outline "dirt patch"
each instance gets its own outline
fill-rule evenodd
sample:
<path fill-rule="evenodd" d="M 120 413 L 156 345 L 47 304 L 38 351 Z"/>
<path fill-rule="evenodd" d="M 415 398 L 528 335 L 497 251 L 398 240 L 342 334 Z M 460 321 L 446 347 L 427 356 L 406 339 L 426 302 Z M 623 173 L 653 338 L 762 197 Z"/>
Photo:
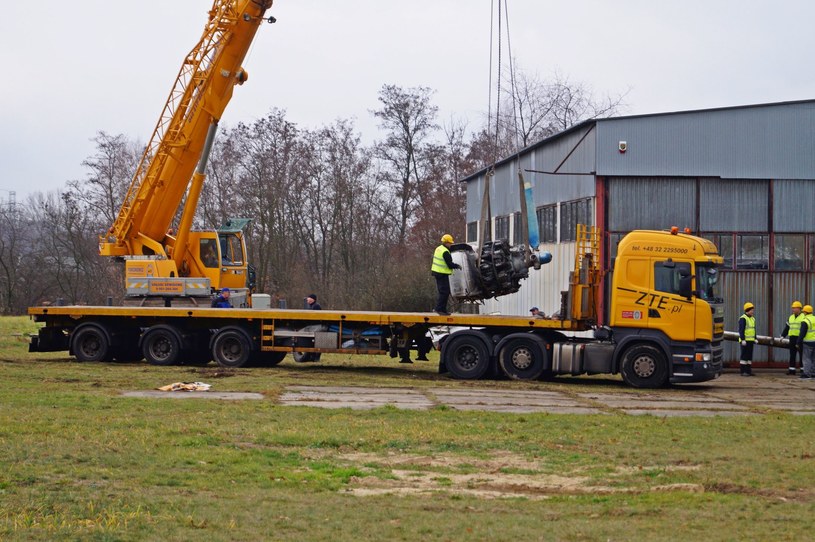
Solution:
<path fill-rule="evenodd" d="M 631 487 L 597 484 L 596 480 L 577 471 L 553 474 L 545 472 L 546 466 L 540 461 L 503 451 L 488 458 L 477 458 L 446 455 L 421 456 L 393 453 L 382 455 L 363 453 L 348 453 L 340 455 L 338 459 L 356 465 L 364 465 L 387 471 L 389 477 L 371 476 L 353 477 L 344 492 L 361 497 L 387 494 L 404 495 L 427 494 L 441 492 L 492 499 L 521 497 L 531 499 L 544 499 L 559 495 L 640 493 L 648 491 L 671 492 L 675 491 L 701 493 L 705 491 L 704 485 L 689 483 L 661 484 L 645 487 Z M 625 467 L 607 475 L 609 479 L 644 471 L 691 471 L 700 467 L 691 465 L 669 466 Z M 466 472 L 449 472 L 457 470 Z"/>

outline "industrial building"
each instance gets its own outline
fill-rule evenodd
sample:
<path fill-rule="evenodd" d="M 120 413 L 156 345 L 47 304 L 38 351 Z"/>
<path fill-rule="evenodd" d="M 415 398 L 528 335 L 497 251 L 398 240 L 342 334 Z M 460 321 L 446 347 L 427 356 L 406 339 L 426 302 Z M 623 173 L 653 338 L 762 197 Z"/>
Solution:
<path fill-rule="evenodd" d="M 559 309 L 562 290 L 568 289 L 568 274 L 574 266 L 575 225 L 581 223 L 595 225 L 601 230 L 603 270 L 610 270 L 618 241 L 633 229 L 685 228 L 714 242 L 726 261 L 721 276 L 723 294 L 727 301 L 726 330 L 737 330 L 743 302 L 755 303 L 758 334 L 780 336 L 794 300 L 815 304 L 815 100 L 810 100 L 588 120 L 536 143 L 497 163 L 490 185 L 491 237 L 522 240 L 518 171 L 534 183 L 534 202 L 539 223 L 540 249 L 552 252 L 554 261 L 538 271 L 532 270 L 519 292 L 487 301 L 481 312 L 525 315 L 533 305 L 550 315 Z M 467 242 L 477 243 L 486 169 L 463 180 L 467 183 Z M 787 352 L 758 346 L 754 355 L 756 363 L 786 364 Z M 725 350 L 725 360 L 734 361 L 739 355 L 734 342 Z"/>

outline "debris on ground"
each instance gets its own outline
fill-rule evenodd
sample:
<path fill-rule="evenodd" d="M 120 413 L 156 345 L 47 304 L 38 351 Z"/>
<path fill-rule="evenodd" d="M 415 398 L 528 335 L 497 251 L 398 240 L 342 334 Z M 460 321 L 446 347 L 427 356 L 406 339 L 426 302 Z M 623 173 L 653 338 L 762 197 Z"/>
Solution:
<path fill-rule="evenodd" d="M 206 383 L 198 382 L 177 382 L 172 384 L 167 385 L 157 388 L 158 390 L 163 391 L 210 391 L 211 385 Z"/>

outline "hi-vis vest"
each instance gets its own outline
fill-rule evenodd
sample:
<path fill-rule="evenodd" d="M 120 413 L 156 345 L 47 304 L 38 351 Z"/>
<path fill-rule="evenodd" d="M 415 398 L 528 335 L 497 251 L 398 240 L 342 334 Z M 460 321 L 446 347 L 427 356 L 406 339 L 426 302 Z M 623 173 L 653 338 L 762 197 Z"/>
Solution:
<path fill-rule="evenodd" d="M 431 272 L 434 272 L 442 274 L 452 274 L 452 270 L 445 261 L 444 257 L 444 253 L 449 251 L 449 249 L 443 245 L 439 245 L 435 250 L 434 254 L 431 268 Z"/>
<path fill-rule="evenodd" d="M 789 333 L 789 337 L 794 337 L 799 336 L 800 330 L 801 322 L 803 322 L 806 315 L 800 313 L 797 315 L 791 314 L 788 319 Z"/>
<path fill-rule="evenodd" d="M 807 332 L 803 339 L 804 342 L 815 342 L 815 317 L 811 314 L 807 314 L 804 321 L 806 322 L 808 327 Z"/>
<path fill-rule="evenodd" d="M 742 314 L 739 319 L 745 319 L 744 341 L 756 342 L 755 318 Z"/>

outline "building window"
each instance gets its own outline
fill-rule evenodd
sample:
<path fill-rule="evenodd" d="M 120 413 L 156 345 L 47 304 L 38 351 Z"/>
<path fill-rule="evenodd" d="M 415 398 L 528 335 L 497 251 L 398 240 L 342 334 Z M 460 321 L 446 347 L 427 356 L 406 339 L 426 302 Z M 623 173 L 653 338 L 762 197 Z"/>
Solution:
<path fill-rule="evenodd" d="M 806 235 L 776 234 L 774 248 L 774 269 L 778 271 L 804 271 Z"/>
<path fill-rule="evenodd" d="M 538 208 L 536 212 L 538 220 L 539 234 L 539 238 L 542 243 L 557 243 L 557 205 L 548 205 Z"/>
<path fill-rule="evenodd" d="M 495 239 L 509 239 L 509 216 L 495 217 Z"/>
<path fill-rule="evenodd" d="M 560 207 L 560 241 L 576 241 L 576 226 L 578 223 L 588 225 L 593 225 L 593 212 L 591 204 L 591 198 L 578 200 L 562 203 Z"/>
<path fill-rule="evenodd" d="M 768 262 L 769 258 L 769 235 L 737 235 L 736 250 L 736 269 L 751 270 L 765 270 L 769 268 Z"/>
<path fill-rule="evenodd" d="M 527 234 L 524 230 L 522 218 L 522 213 L 518 212 L 513 214 L 513 244 L 516 245 L 527 244 Z"/>
<path fill-rule="evenodd" d="M 478 221 L 477 221 L 467 223 L 466 232 L 466 242 L 471 243 L 477 243 L 478 239 Z"/>
<path fill-rule="evenodd" d="M 705 234 L 701 235 L 715 244 L 719 253 L 723 258 L 724 262 L 722 266 L 723 269 L 733 269 L 734 255 L 734 251 L 733 234 Z"/>

